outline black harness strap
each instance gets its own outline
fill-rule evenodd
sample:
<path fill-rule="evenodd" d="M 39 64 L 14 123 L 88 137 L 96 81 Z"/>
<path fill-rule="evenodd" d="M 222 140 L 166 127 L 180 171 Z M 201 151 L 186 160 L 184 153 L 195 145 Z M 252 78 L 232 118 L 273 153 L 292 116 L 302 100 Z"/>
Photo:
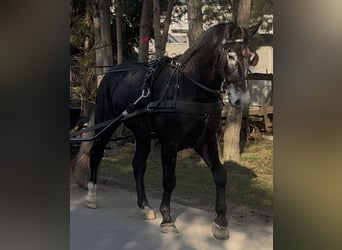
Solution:
<path fill-rule="evenodd" d="M 101 123 L 99 123 L 92 127 L 86 128 L 70 134 L 70 142 L 78 142 L 91 141 L 96 139 L 105 131 L 111 127 L 118 124 L 119 123 L 121 123 L 122 119 L 125 116 L 122 114 L 117 117 L 110 120 L 105 121 Z M 78 135 L 83 134 L 90 131 L 98 129 L 101 128 L 103 129 L 92 137 L 84 138 L 74 138 Z"/>
<path fill-rule="evenodd" d="M 208 92 L 216 94 L 218 94 L 219 96 L 220 92 L 219 90 L 211 89 L 198 82 L 191 78 L 186 74 L 183 72 L 181 73 L 189 80 L 197 86 L 207 91 Z"/>
<path fill-rule="evenodd" d="M 192 115 L 202 115 L 209 114 L 218 113 L 222 111 L 223 105 L 221 101 L 214 102 L 210 103 L 190 102 L 178 100 L 174 106 L 174 100 L 169 100 L 162 102 L 158 101 L 150 102 L 146 107 L 138 109 L 126 115 L 122 120 L 126 120 L 141 114 L 148 113 L 152 114 L 153 113 L 178 113 Z"/>

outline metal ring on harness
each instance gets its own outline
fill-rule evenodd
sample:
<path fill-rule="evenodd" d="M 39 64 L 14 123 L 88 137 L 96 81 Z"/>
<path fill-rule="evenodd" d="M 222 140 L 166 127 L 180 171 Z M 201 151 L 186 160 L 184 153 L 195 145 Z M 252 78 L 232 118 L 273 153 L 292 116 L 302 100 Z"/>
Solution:
<path fill-rule="evenodd" d="M 150 89 L 148 88 L 144 89 L 143 89 L 142 93 L 142 97 L 145 98 L 149 96 L 150 94 Z"/>
<path fill-rule="evenodd" d="M 171 60 L 170 64 L 172 64 L 170 65 L 176 67 L 180 65 L 180 63 L 175 60 Z"/>
<path fill-rule="evenodd" d="M 154 70 L 151 68 L 150 69 L 149 68 L 145 74 L 145 78 L 146 77 L 152 76 Z"/>

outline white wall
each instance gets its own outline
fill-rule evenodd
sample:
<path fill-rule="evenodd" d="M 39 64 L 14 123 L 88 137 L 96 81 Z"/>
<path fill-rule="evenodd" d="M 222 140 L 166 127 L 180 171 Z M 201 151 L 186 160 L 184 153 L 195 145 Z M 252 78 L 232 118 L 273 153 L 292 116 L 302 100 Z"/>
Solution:
<path fill-rule="evenodd" d="M 259 61 L 257 65 L 254 67 L 250 66 L 250 71 L 251 69 L 252 73 L 273 73 L 273 47 L 271 46 L 262 46 L 256 51 L 259 57 Z"/>

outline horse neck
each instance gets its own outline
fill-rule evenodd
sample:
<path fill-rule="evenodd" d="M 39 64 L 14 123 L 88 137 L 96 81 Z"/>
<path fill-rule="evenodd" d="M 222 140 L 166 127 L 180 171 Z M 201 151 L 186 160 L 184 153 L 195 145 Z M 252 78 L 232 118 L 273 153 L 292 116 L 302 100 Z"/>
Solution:
<path fill-rule="evenodd" d="M 216 68 L 216 48 L 202 48 L 202 51 L 200 50 L 194 53 L 192 57 L 190 58 L 184 63 L 182 72 L 186 74 L 192 79 L 211 89 L 219 90 L 221 84 L 223 79 L 219 74 Z"/>

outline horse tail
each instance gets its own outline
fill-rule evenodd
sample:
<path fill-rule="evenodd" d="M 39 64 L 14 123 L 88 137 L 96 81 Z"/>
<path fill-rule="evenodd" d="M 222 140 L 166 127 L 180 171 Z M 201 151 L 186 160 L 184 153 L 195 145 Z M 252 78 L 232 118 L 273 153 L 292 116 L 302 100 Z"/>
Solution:
<path fill-rule="evenodd" d="M 87 184 L 89 180 L 90 158 L 90 152 L 92 148 L 93 144 L 93 141 L 86 141 L 81 143 L 79 151 L 74 160 L 71 161 L 71 167 L 73 175 L 75 181 L 81 188 L 86 189 L 87 189 Z M 88 122 L 87 127 L 90 127 L 94 125 L 95 115 L 95 111 L 92 111 L 90 118 Z M 84 134 L 84 137 L 91 137 L 96 133 L 94 132 L 96 131 L 92 130 Z"/>

